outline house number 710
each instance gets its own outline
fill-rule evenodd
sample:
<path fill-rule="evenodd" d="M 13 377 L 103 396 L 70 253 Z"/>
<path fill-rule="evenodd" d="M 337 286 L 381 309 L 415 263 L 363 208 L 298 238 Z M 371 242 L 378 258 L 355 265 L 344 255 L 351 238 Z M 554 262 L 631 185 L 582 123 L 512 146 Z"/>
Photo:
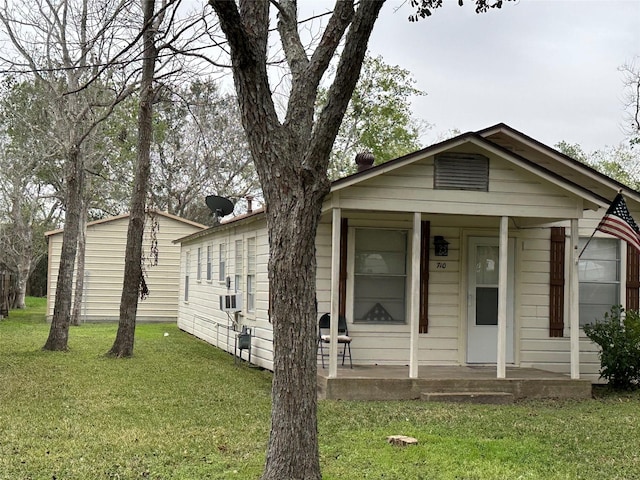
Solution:
<path fill-rule="evenodd" d="M 437 269 L 446 269 L 446 262 L 437 262 L 437 266 L 436 264 Z"/>

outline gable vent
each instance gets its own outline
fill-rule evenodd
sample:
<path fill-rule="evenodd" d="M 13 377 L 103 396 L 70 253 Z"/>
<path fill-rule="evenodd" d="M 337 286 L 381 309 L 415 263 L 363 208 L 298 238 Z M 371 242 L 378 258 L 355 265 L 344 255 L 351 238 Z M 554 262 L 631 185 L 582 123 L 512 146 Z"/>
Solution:
<path fill-rule="evenodd" d="M 449 153 L 435 156 L 434 189 L 453 190 L 488 191 L 489 181 L 489 159 L 479 154 Z"/>

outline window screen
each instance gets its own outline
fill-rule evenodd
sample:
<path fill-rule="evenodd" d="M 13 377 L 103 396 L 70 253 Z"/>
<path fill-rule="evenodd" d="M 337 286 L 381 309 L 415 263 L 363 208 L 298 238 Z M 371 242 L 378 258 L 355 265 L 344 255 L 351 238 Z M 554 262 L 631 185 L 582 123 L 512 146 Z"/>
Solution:
<path fill-rule="evenodd" d="M 619 246 L 620 242 L 616 239 L 602 238 L 592 238 L 588 246 L 580 258 L 578 266 L 579 270 L 579 317 L 581 326 L 604 318 L 604 314 L 610 311 L 612 306 L 620 304 L 620 259 Z M 587 240 L 583 238 L 579 243 L 579 250 L 581 251 Z"/>

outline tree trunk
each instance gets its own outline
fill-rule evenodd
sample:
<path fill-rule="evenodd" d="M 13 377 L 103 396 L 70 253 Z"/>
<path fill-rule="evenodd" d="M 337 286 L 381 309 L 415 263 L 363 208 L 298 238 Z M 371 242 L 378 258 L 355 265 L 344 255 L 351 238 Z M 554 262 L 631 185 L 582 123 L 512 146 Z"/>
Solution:
<path fill-rule="evenodd" d="M 69 153 L 66 179 L 67 187 L 65 207 L 65 224 L 63 234 L 60 263 L 57 282 L 53 316 L 48 337 L 43 349 L 55 351 L 68 351 L 68 335 L 70 319 L 74 265 L 76 254 L 80 220 L 81 201 L 83 193 L 84 175 L 83 160 L 78 146 L 74 146 Z"/>
<path fill-rule="evenodd" d="M 32 244 L 30 243 L 24 245 L 24 249 L 22 253 L 22 258 L 17 270 L 17 283 L 16 296 L 13 303 L 13 308 L 20 309 L 26 308 L 25 300 L 28 281 L 31 268 L 31 258 Z"/>
<path fill-rule="evenodd" d="M 318 454 L 317 422 L 316 305 L 316 275 L 315 238 L 322 200 L 318 195 L 303 194 L 300 183 L 297 192 L 290 189 L 295 181 L 288 180 L 279 182 L 271 189 L 291 193 L 270 199 L 267 213 L 270 248 L 269 274 L 274 344 L 274 371 L 272 391 L 272 424 L 263 480 L 272 479 L 292 479 L 309 480 L 321 478 Z"/>
<path fill-rule="evenodd" d="M 155 0 L 143 0 L 144 16 L 144 52 L 140 102 L 138 118 L 138 146 L 137 165 L 128 227 L 123 288 L 121 297 L 119 323 L 116 339 L 108 354 L 118 357 L 128 357 L 133 356 L 138 299 L 143 278 L 142 265 L 142 247 L 144 228 L 146 198 L 150 172 L 150 148 L 152 135 L 153 107 L 154 96 L 153 83 L 157 53 L 154 41 L 154 26 L 152 22 L 155 9 Z"/>
<path fill-rule="evenodd" d="M 14 187 L 12 194 L 12 206 L 10 214 L 14 239 L 11 242 L 14 247 L 8 249 L 14 253 L 8 257 L 14 257 L 12 262 L 16 276 L 15 289 L 15 297 L 9 307 L 13 309 L 23 309 L 26 307 L 25 302 L 26 291 L 31 268 L 33 244 L 32 222 L 26 218 L 31 219 L 32 214 L 28 213 L 31 209 L 25 205 L 24 191 Z"/>
<path fill-rule="evenodd" d="M 80 318 L 82 307 L 84 301 L 85 271 L 86 234 L 87 222 L 87 201 L 83 198 L 80 217 L 80 221 L 76 259 L 76 280 L 74 300 L 71 317 L 70 325 L 80 326 Z"/>
<path fill-rule="evenodd" d="M 269 42 L 269 2 L 255 0 L 236 2 L 209 0 L 216 13 L 229 44 L 234 77 L 243 123 L 266 201 L 270 252 L 269 275 L 274 345 L 274 371 L 272 393 L 272 424 L 263 480 L 320 480 L 317 431 L 316 326 L 315 288 L 316 276 L 315 240 L 322 202 L 330 187 L 326 174 L 331 149 L 358 77 L 371 31 L 384 0 L 359 2 L 355 11 L 353 1 L 338 1 L 315 51 L 309 58 L 298 32 L 296 0 L 278 1 L 278 30 L 291 76 L 291 89 L 284 121 L 280 121 L 274 106 L 266 64 Z M 318 86 L 347 29 L 343 49 L 326 105 L 317 117 L 313 114 Z"/>

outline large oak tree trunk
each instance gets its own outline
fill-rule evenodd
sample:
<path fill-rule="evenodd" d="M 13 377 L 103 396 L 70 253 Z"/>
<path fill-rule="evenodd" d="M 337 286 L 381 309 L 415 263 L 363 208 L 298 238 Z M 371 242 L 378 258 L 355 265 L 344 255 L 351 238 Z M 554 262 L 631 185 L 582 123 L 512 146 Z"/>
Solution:
<path fill-rule="evenodd" d="M 155 0 L 143 0 L 144 20 L 144 54 L 138 122 L 138 130 L 137 163 L 128 228 L 125 256 L 125 266 L 120 308 L 119 325 L 115 341 L 108 354 L 119 357 L 128 357 L 133 356 L 138 299 L 143 278 L 142 263 L 142 246 L 144 230 L 146 199 L 150 173 L 150 150 L 153 128 L 153 103 L 155 95 L 153 85 L 157 52 L 154 41 L 154 26 L 152 22 L 155 10 Z"/>
<path fill-rule="evenodd" d="M 66 181 L 67 187 L 65 206 L 65 222 L 62 243 L 60 263 L 58 274 L 53 316 L 48 337 L 43 349 L 55 351 L 66 351 L 68 347 L 68 339 L 72 294 L 72 285 L 80 222 L 80 215 L 82 198 L 84 191 L 84 166 L 80 150 L 77 146 L 68 153 Z"/>
<path fill-rule="evenodd" d="M 272 393 L 272 425 L 263 479 L 320 479 L 320 469 L 318 455 L 317 423 L 316 306 L 316 273 L 315 240 L 322 199 L 322 195 L 309 193 L 310 187 L 299 181 L 300 177 L 273 177 L 267 217 L 270 248 L 269 277 L 271 296 L 271 315 L 274 339 L 274 371 Z M 276 197 L 272 192 L 280 192 Z"/>
<path fill-rule="evenodd" d="M 322 202 L 329 189 L 327 171 L 331 149 L 359 74 L 370 34 L 384 0 L 369 0 L 359 3 L 356 11 L 353 0 L 338 0 L 315 51 L 309 58 L 298 33 L 296 0 L 278 0 L 278 31 L 291 73 L 291 89 L 285 118 L 282 122 L 276 114 L 266 66 L 269 26 L 269 0 L 241 0 L 237 3 L 223 0 L 209 0 L 220 20 L 220 24 L 229 42 L 235 84 L 243 122 L 266 202 L 270 252 L 269 275 L 274 343 L 274 372 L 272 394 L 272 426 L 263 480 L 320 480 L 317 429 L 316 328 L 317 314 L 315 304 L 316 269 L 315 240 Z M 347 30 L 346 38 L 333 84 L 329 90 L 326 105 L 316 119 L 315 104 L 319 83 Z"/>

